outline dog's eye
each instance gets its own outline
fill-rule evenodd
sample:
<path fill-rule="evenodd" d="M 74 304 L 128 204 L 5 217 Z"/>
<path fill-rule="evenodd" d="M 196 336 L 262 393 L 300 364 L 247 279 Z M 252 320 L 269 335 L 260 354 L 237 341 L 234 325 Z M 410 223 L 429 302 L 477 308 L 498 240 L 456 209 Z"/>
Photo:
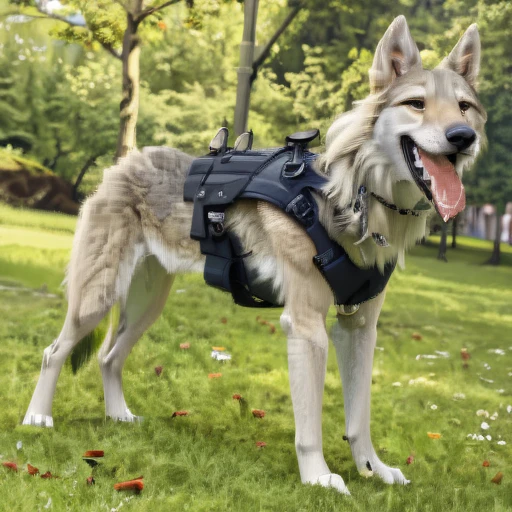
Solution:
<path fill-rule="evenodd" d="M 416 110 L 421 111 L 425 110 L 425 104 L 424 100 L 414 99 L 412 100 L 408 100 L 403 102 L 402 104 L 405 105 L 409 106 Z"/>
<path fill-rule="evenodd" d="M 459 107 L 462 113 L 466 112 L 471 106 L 468 102 L 462 101 L 460 102 L 459 103 Z"/>

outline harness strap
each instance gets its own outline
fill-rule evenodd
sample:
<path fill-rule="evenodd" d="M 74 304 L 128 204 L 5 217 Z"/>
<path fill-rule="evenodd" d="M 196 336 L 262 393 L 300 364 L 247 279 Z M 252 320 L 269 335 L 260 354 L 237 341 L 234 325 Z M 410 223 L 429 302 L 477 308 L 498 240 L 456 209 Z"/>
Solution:
<path fill-rule="evenodd" d="M 297 221 L 303 225 L 316 248 L 318 254 L 313 257 L 313 261 L 329 285 L 333 293 L 336 305 L 350 306 L 359 304 L 375 297 L 383 291 L 395 267 L 396 262 L 387 263 L 382 274 L 376 266 L 366 269 L 357 267 L 350 259 L 344 249 L 337 243 L 330 238 L 326 230 L 319 220 L 318 209 L 316 202 L 308 189 L 304 189 L 301 193 L 292 200 L 286 208 L 286 212 L 292 215 Z"/>

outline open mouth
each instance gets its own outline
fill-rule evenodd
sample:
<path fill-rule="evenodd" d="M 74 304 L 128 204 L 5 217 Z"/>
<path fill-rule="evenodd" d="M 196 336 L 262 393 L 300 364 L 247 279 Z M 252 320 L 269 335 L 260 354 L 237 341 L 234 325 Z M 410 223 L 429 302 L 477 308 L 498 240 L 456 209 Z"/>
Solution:
<path fill-rule="evenodd" d="M 448 155 L 435 155 L 422 150 L 409 136 L 402 136 L 401 141 L 402 150 L 410 171 L 416 183 L 428 200 L 432 202 L 445 222 L 454 217 L 465 208 L 465 192 L 461 181 L 455 169 L 456 153 Z"/>

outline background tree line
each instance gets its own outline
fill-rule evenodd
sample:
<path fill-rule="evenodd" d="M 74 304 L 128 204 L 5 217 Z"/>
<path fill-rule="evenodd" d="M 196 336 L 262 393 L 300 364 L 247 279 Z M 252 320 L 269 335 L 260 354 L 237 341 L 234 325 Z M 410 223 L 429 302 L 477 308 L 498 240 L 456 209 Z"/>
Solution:
<path fill-rule="evenodd" d="M 140 53 L 140 80 L 140 105 L 137 123 L 137 146 L 166 144 L 194 154 L 201 154 L 219 125 L 233 126 L 239 52 L 243 23 L 243 2 L 232 0 L 138 1 L 76 0 L 63 1 L 64 9 L 49 14 L 47 2 L 30 0 L 0 0 L 0 144 L 17 148 L 71 182 L 90 168 L 82 188 L 85 194 L 98 182 L 101 167 L 111 164 L 119 134 L 119 116 L 129 103 L 125 71 L 120 62 L 135 46 Z M 489 148 L 466 179 L 469 203 L 494 203 L 502 214 L 506 202 L 512 199 L 512 160 L 509 145 L 512 129 L 508 116 L 512 108 L 512 3 L 502 0 L 401 0 L 392 3 L 387 0 L 304 0 L 300 3 L 284 0 L 260 0 L 256 37 L 263 47 L 293 8 L 299 7 L 293 21 L 273 46 L 253 82 L 249 123 L 258 146 L 280 145 L 287 133 L 316 125 L 324 133 L 334 117 L 368 93 L 367 73 L 376 44 L 395 15 L 405 14 L 426 66 L 433 66 L 446 54 L 469 24 L 477 21 L 483 43 L 480 96 L 489 113 L 488 132 Z M 135 31 L 130 32 L 130 17 L 141 17 Z M 133 36 L 127 43 L 126 34 Z"/>

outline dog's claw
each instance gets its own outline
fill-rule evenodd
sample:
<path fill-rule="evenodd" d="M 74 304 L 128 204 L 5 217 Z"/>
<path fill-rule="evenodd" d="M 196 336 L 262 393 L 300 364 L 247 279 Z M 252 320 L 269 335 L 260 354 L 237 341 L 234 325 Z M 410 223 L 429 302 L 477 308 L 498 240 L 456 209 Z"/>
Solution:
<path fill-rule="evenodd" d="M 52 416 L 39 414 L 27 413 L 23 421 L 22 425 L 29 425 L 33 426 L 42 427 L 53 428 L 53 420 Z"/>
<path fill-rule="evenodd" d="M 128 410 L 127 410 L 125 415 L 122 416 L 118 416 L 108 415 L 108 417 L 115 421 L 131 423 L 142 423 L 145 417 L 141 416 L 137 416 L 133 414 Z"/>

